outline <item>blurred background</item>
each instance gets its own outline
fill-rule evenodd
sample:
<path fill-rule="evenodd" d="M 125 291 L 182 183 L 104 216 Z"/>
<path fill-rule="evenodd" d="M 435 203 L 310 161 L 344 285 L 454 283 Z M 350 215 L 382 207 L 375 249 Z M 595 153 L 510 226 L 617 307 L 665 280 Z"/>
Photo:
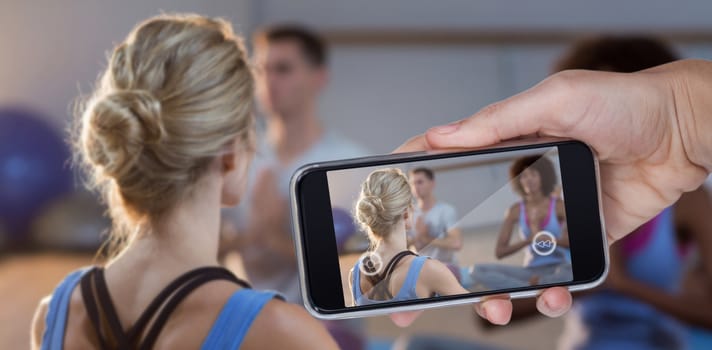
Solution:
<path fill-rule="evenodd" d="M 80 93 L 88 93 L 105 63 L 107 53 L 137 22 L 161 12 L 191 12 L 227 18 L 246 38 L 263 25 L 287 22 L 309 26 L 325 38 L 330 47 L 329 84 L 320 100 L 319 113 L 322 123 L 374 154 L 385 153 L 431 126 L 466 117 L 486 105 L 526 89 L 556 70 L 556 64 L 578 40 L 604 35 L 647 37 L 669 44 L 679 58 L 712 58 L 712 2 L 704 0 L 672 1 L 655 0 L 541 1 L 395 0 L 337 2 L 324 0 L 221 0 L 199 1 L 179 0 L 113 1 L 0 1 L 0 225 L 0 349 L 27 349 L 32 313 L 40 298 L 50 293 L 61 278 L 75 268 L 91 263 L 109 225 L 95 197 L 84 190 L 77 172 L 69 166 L 71 155 L 66 142 L 72 114 L 72 103 Z M 407 329 L 398 329 L 385 317 L 365 319 L 363 328 L 371 348 L 403 347 L 408 336 L 423 337 L 423 348 L 449 348 L 445 344 L 460 344 L 463 348 L 550 349 L 557 347 L 568 320 L 533 315 L 504 328 L 492 328 L 475 318 L 469 306 L 429 311 Z M 694 332 L 706 333 L 698 323 Z"/>

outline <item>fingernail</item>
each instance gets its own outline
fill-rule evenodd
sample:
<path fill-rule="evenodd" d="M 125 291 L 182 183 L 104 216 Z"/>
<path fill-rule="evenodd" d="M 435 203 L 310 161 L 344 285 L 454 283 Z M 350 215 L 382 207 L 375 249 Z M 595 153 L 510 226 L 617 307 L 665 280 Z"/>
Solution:
<path fill-rule="evenodd" d="M 554 312 L 558 311 L 553 308 L 551 306 L 547 300 L 545 299 L 543 299 L 544 308 L 550 312 Z"/>
<path fill-rule="evenodd" d="M 457 121 L 449 124 L 433 127 L 431 130 L 436 133 L 441 134 L 450 134 L 456 131 L 460 128 L 461 122 Z"/>
<path fill-rule="evenodd" d="M 563 307 L 552 307 L 551 305 L 546 299 L 542 298 L 543 308 L 550 314 L 549 316 L 557 317 L 558 316 L 563 313 L 563 312 L 565 308 Z"/>
<path fill-rule="evenodd" d="M 554 311 L 550 306 L 548 302 L 547 302 L 545 298 L 542 297 L 537 300 L 537 302 L 538 306 L 541 312 L 548 314 Z"/>

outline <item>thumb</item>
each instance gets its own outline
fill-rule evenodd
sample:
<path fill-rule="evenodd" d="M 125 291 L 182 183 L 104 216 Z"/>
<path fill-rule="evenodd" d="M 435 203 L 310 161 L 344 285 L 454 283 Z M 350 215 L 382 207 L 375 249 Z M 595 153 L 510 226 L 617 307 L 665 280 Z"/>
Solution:
<path fill-rule="evenodd" d="M 408 326 L 413 323 L 422 312 L 423 311 L 409 311 L 407 312 L 403 312 L 395 313 L 390 315 L 392 321 L 399 327 L 404 328 Z"/>
<path fill-rule="evenodd" d="M 418 135 L 413 137 L 397 148 L 391 153 L 398 153 L 413 152 L 424 151 L 429 149 L 429 144 L 428 146 L 424 135 Z"/>

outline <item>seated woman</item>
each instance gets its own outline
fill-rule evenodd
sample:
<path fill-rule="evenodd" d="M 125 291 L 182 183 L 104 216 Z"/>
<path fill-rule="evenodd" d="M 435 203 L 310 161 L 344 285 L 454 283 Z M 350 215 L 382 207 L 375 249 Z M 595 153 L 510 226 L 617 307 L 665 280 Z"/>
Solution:
<path fill-rule="evenodd" d="M 41 302 L 34 319 L 32 333 L 32 349 L 61 349 L 335 349 L 336 345 L 324 328 L 299 306 L 287 304 L 273 292 L 253 290 L 229 271 L 217 265 L 217 257 L 221 206 L 235 206 L 244 192 L 247 169 L 254 152 L 253 100 L 254 82 L 242 42 L 226 21 L 194 15 L 163 15 L 140 23 L 126 39 L 116 47 L 100 82 L 79 116 L 75 141 L 77 156 L 89 173 L 91 184 L 100 190 L 109 207 L 114 226 L 111 239 L 121 243 L 115 255 L 104 265 L 84 268 L 69 274 L 50 297 Z"/>
<path fill-rule="evenodd" d="M 516 266 L 501 264 L 480 264 L 470 268 L 468 273 L 471 278 L 468 287 L 474 288 L 497 289 L 516 288 L 530 285 L 547 284 L 572 280 L 572 271 L 570 263 L 570 255 L 563 200 L 555 195 L 557 176 L 552 162 L 543 155 L 520 157 L 510 166 L 510 177 L 514 190 L 522 199 L 507 210 L 506 217 L 499 234 L 495 251 L 496 258 L 501 259 L 516 253 L 524 249 L 524 257 L 523 266 Z M 545 248 L 538 252 L 532 247 L 537 234 L 544 231 L 544 237 L 555 238 L 556 245 L 552 252 Z M 512 236 L 515 226 L 518 226 L 520 239 L 512 243 Z"/>
<path fill-rule="evenodd" d="M 413 199 L 408 180 L 401 170 L 394 168 L 373 171 L 363 183 L 355 211 L 356 218 L 368 235 L 372 247 L 356 264 L 350 273 L 349 279 L 353 298 L 355 305 L 361 305 L 386 301 L 398 301 L 429 297 L 437 295 L 450 295 L 468 293 L 458 282 L 451 270 L 442 262 L 417 255 L 407 249 L 406 231 L 410 228 L 413 215 Z"/>

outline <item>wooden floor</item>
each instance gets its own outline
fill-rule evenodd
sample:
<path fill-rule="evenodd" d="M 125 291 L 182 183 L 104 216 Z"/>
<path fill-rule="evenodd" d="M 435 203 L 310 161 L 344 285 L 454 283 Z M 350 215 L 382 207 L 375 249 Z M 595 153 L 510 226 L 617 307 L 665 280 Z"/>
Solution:
<path fill-rule="evenodd" d="M 82 266 L 90 264 L 93 260 L 94 255 L 62 254 L 38 254 L 34 255 L 9 256 L 0 258 L 0 301 L 2 305 L 0 315 L 0 349 L 29 349 L 30 327 L 34 310 L 42 297 L 49 295 L 56 286 L 66 274 Z"/>

